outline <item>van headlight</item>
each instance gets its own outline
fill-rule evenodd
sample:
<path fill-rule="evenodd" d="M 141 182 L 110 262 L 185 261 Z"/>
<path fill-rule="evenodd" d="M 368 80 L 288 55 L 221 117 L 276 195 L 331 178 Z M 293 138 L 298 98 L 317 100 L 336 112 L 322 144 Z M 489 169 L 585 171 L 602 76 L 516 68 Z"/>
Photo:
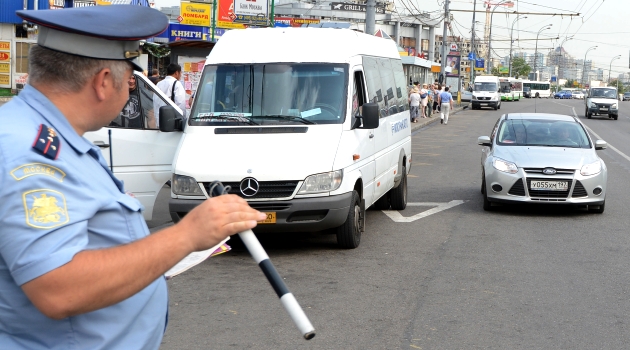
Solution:
<path fill-rule="evenodd" d="M 494 168 L 500 171 L 512 174 L 514 174 L 518 172 L 518 168 L 516 164 L 512 162 L 506 161 L 499 158 L 494 158 L 492 163 Z"/>
<path fill-rule="evenodd" d="M 192 177 L 181 175 L 174 175 L 172 181 L 171 187 L 174 194 L 181 195 L 189 195 L 193 196 L 197 195 L 202 196 L 204 195 L 199 185 L 196 180 Z"/>
<path fill-rule="evenodd" d="M 594 162 L 583 166 L 580 171 L 580 174 L 584 176 L 588 176 L 595 175 L 601 172 L 602 166 L 600 160 L 598 160 Z"/>
<path fill-rule="evenodd" d="M 617 104 L 614 104 L 610 107 L 613 109 L 617 109 L 618 108 Z"/>
<path fill-rule="evenodd" d="M 306 194 L 326 192 L 334 191 L 340 187 L 342 180 L 343 174 L 342 170 L 333 171 L 325 173 L 310 175 L 305 179 L 303 184 L 297 194 Z"/>

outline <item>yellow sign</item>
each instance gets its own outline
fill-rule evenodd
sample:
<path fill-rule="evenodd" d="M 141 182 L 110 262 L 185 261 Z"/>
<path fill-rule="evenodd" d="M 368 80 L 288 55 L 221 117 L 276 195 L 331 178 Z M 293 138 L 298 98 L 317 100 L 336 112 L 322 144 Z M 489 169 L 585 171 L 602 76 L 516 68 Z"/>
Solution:
<path fill-rule="evenodd" d="M 182 18 L 181 24 L 210 27 L 211 9 L 211 4 L 204 4 L 185 2 L 181 2 L 180 9 L 180 15 Z"/>
<path fill-rule="evenodd" d="M 10 51 L 11 45 L 11 43 L 7 41 L 0 41 L 0 50 L 5 51 Z"/>
<path fill-rule="evenodd" d="M 111 5 L 111 1 L 103 0 L 96 0 L 96 4 L 100 6 L 106 6 Z"/>
<path fill-rule="evenodd" d="M 0 85 L 3 85 L 10 86 L 10 75 L 2 74 L 0 74 Z"/>
<path fill-rule="evenodd" d="M 440 73 L 441 71 L 441 66 L 432 65 L 431 68 L 431 72 L 434 73 Z"/>
<path fill-rule="evenodd" d="M 0 63 L 0 73 L 10 73 L 10 64 L 8 63 Z"/>

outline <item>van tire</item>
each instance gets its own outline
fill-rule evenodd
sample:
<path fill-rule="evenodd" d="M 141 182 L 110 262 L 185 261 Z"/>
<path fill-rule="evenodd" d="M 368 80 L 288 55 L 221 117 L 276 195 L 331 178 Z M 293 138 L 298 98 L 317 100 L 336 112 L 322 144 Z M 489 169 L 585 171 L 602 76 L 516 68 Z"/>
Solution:
<path fill-rule="evenodd" d="M 400 184 L 395 188 L 390 189 L 390 202 L 392 210 L 405 210 L 407 203 L 407 177 L 406 168 L 404 165 L 402 168 L 402 176 Z"/>
<path fill-rule="evenodd" d="M 361 209 L 360 200 L 359 196 L 356 190 L 352 192 L 351 204 L 349 209 L 347 218 L 345 223 L 340 226 L 336 229 L 337 242 L 340 248 L 347 249 L 353 249 L 359 247 L 361 235 L 363 228 L 361 224 L 365 215 L 365 211 Z"/>
<path fill-rule="evenodd" d="M 390 207 L 390 192 L 386 193 L 373 204 L 374 209 L 379 210 L 388 210 Z"/>

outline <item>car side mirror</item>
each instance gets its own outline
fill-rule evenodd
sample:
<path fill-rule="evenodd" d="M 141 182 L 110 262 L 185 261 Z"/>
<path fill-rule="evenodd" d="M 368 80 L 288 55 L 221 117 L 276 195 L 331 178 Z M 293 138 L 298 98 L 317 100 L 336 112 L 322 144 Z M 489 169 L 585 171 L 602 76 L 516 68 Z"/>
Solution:
<path fill-rule="evenodd" d="M 607 148 L 607 142 L 603 140 L 596 140 L 595 145 L 595 149 L 598 150 L 602 150 Z"/>
<path fill-rule="evenodd" d="M 357 115 L 356 118 L 362 120 L 362 125 L 357 127 L 361 129 L 375 129 L 379 127 L 379 108 L 377 103 L 365 103 L 362 107 L 362 115 Z"/>
<path fill-rule="evenodd" d="M 174 107 L 170 106 L 162 106 L 159 110 L 159 130 L 163 132 L 168 132 L 179 131 L 183 130 L 183 121 L 181 115 L 176 111 Z"/>
<path fill-rule="evenodd" d="M 492 143 L 489 137 L 487 136 L 482 136 L 478 138 L 478 145 L 487 146 L 492 146 Z"/>

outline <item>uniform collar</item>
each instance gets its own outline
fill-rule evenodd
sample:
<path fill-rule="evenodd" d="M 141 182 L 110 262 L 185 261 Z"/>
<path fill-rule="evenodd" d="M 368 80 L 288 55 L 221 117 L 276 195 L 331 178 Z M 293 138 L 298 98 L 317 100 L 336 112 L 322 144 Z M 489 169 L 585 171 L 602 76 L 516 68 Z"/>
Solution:
<path fill-rule="evenodd" d="M 56 106 L 43 94 L 31 85 L 27 84 L 17 97 L 21 99 L 42 116 L 52 128 L 56 130 L 58 134 L 62 136 L 65 141 L 77 152 L 83 154 L 89 151 L 93 146 L 90 142 L 76 133 L 66 118 Z"/>

